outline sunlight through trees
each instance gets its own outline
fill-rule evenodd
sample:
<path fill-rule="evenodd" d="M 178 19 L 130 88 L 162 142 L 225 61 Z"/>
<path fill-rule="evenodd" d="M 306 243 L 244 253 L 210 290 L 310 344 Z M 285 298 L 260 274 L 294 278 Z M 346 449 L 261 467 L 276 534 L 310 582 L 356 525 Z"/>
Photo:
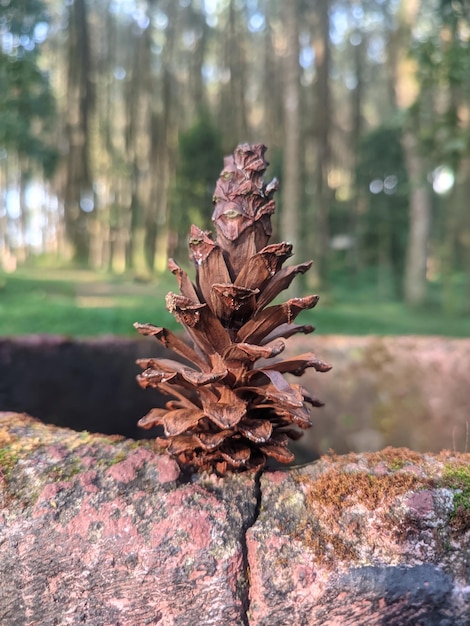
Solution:
<path fill-rule="evenodd" d="M 47 256 L 113 272 L 131 271 L 141 279 L 164 270 L 167 256 L 185 257 L 185 234 L 190 221 L 210 223 L 212 182 L 222 167 L 222 157 L 241 142 L 263 142 L 269 147 L 270 174 L 280 178 L 282 192 L 275 237 L 291 239 L 300 258 L 315 258 L 313 281 L 325 288 L 336 275 L 346 276 L 352 289 L 364 280 L 375 285 L 377 298 L 399 298 L 416 307 L 438 294 L 441 306 L 450 312 L 470 311 L 470 215 L 466 202 L 470 188 L 470 14 L 466 0 L 318 0 L 177 0 L 3 0 L 0 9 L 0 267 L 7 272 L 28 260 Z"/>

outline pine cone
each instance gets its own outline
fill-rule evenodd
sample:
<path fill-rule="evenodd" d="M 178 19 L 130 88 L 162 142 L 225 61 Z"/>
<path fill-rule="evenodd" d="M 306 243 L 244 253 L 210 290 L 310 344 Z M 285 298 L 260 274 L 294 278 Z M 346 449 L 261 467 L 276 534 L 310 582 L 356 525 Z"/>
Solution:
<path fill-rule="evenodd" d="M 215 188 L 213 220 L 217 233 L 217 238 L 193 225 L 189 239 L 190 255 L 196 267 L 197 277 L 195 286 L 186 273 L 170 258 L 169 268 L 178 280 L 180 295 L 169 293 L 166 298 L 167 308 L 186 329 L 191 345 L 169 330 L 148 324 L 134 324 L 140 334 L 153 336 L 166 347 L 171 349 L 191 365 L 168 359 L 144 359 L 137 361 L 144 371 L 137 379 L 142 388 L 153 387 L 173 397 L 164 408 L 155 408 L 138 422 L 144 429 L 162 424 L 166 437 L 157 439 L 180 464 L 224 473 L 228 469 L 259 469 L 271 457 L 282 463 L 292 462 L 293 456 L 287 445 L 289 439 L 298 439 L 311 422 L 306 404 L 322 406 L 321 402 L 300 385 L 288 383 L 283 374 L 301 376 L 309 366 L 322 373 L 331 367 L 310 353 L 283 360 L 274 359 L 286 348 L 282 339 L 297 333 L 311 333 L 313 326 L 293 324 L 300 311 L 315 307 L 318 296 L 293 298 L 282 304 L 266 306 L 281 292 L 287 288 L 297 274 L 306 272 L 311 266 L 312 261 L 285 268 L 281 267 L 292 253 L 292 246 L 286 242 L 267 245 L 272 232 L 270 219 L 276 207 L 272 197 L 278 186 L 276 179 L 266 186 L 263 179 L 267 164 L 264 158 L 265 146 L 244 144 L 237 147 L 233 156 L 227 157 Z"/>

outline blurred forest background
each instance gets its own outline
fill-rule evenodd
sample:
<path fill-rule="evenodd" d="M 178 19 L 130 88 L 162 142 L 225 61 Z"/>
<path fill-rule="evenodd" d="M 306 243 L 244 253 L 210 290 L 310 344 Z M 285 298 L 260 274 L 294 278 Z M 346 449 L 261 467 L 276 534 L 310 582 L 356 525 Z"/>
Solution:
<path fill-rule="evenodd" d="M 185 264 L 187 233 L 191 222 L 210 229 L 211 195 L 225 155 L 241 142 L 262 142 L 268 146 L 269 173 L 281 182 L 273 242 L 282 239 L 293 242 L 296 262 L 313 257 L 315 265 L 304 287 L 327 295 L 334 286 L 342 286 L 344 299 L 366 294 L 369 302 L 396 301 L 411 309 L 425 307 L 464 321 L 470 309 L 470 4 L 463 0 L 0 0 L 0 285 L 21 268 L 62 266 L 86 268 L 149 280 L 165 270 L 168 255 Z"/>

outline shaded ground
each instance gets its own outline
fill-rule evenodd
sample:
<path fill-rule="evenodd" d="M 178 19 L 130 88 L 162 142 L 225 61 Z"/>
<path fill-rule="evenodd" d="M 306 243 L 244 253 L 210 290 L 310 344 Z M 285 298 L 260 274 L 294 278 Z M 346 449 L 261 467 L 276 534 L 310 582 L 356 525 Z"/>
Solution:
<path fill-rule="evenodd" d="M 150 436 L 157 431 L 149 432 L 137 428 L 137 421 L 155 406 L 163 406 L 164 400 L 160 394 L 152 390 L 142 390 L 134 379 L 140 370 L 135 363 L 136 359 L 159 353 L 159 346 L 151 342 L 121 338 L 109 338 L 81 341 L 55 336 L 32 336 L 15 339 L 0 339 L 0 410 L 26 412 L 46 422 L 79 430 L 123 435 L 130 437 Z"/>

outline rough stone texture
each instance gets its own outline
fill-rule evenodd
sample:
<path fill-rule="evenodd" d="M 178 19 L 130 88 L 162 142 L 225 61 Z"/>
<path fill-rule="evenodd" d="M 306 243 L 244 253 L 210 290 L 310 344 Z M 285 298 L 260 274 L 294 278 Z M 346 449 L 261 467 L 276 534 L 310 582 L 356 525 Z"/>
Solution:
<path fill-rule="evenodd" d="M 461 451 L 470 451 L 470 395 L 468 391 L 468 373 L 470 369 L 470 339 L 451 339 L 440 337 L 372 337 L 323 336 L 314 334 L 306 337 L 293 337 L 288 340 L 286 354 L 296 355 L 311 350 L 324 360 L 333 364 L 333 370 L 325 375 L 308 370 L 302 380 L 304 385 L 326 402 L 326 407 L 312 411 L 314 425 L 296 447 L 298 462 L 310 461 L 332 448 L 339 453 L 377 450 L 387 446 L 405 446 L 416 450 L 437 452 L 444 447 Z M 165 399 L 154 390 L 141 390 L 134 380 L 140 369 L 133 363 L 137 358 L 162 355 L 158 342 L 110 337 L 90 340 L 49 337 L 0 338 L 0 411 L 24 411 L 54 424 L 104 433 L 117 433 L 133 437 L 147 436 L 147 432 L 136 427 L 137 421 L 154 406 L 161 406 Z"/>
<path fill-rule="evenodd" d="M 300 459 L 310 460 L 308 452 L 314 450 L 322 454 L 331 448 L 338 453 L 358 452 L 378 450 L 388 446 L 401 446 L 424 452 L 437 452 L 444 448 L 470 452 L 470 394 L 468 390 L 468 374 L 470 370 L 470 339 L 451 339 L 444 337 L 405 336 L 397 337 L 380 337 L 314 336 L 307 338 L 291 337 L 287 349 L 291 354 L 298 354 L 308 349 L 313 350 L 322 359 L 333 364 L 333 371 L 322 375 L 308 370 L 301 382 L 327 404 L 313 413 L 314 428 L 309 430 L 301 442 Z"/>
<path fill-rule="evenodd" d="M 185 482 L 173 460 L 153 452 L 149 442 L 113 439 L 49 427 L 26 417 L 3 414 L 0 420 L 1 453 L 0 566 L 0 625 L 5 626 L 99 625 L 130 626 L 154 624 L 187 626 L 191 624 L 244 624 L 248 590 L 246 575 L 244 529 L 253 522 L 257 504 L 254 475 L 237 475 L 223 480 L 213 476 L 195 477 L 194 482 Z"/>
<path fill-rule="evenodd" d="M 250 567 L 250 625 L 295 624 L 299 626 L 322 625 L 378 625 L 464 626 L 470 623 L 470 454 L 423 455 L 404 449 L 387 448 L 383 452 L 339 457 L 323 457 L 319 462 L 286 472 L 265 473 L 261 479 L 261 508 L 256 522 L 247 532 L 248 560 Z"/>
<path fill-rule="evenodd" d="M 248 472 L 219 478 L 213 475 L 185 476 L 170 458 L 158 454 L 151 441 L 134 441 L 47 426 L 26 416 L 0 413 L 0 623 L 4 626 L 47 626 L 85 623 L 94 626 L 131 626 L 151 624 L 191 626 L 274 625 L 464 626 L 470 624 L 470 454 L 457 453 L 421 454 L 404 449 L 388 449 L 375 453 L 324 457 L 317 463 L 282 471 L 267 471 L 260 477 Z"/>

